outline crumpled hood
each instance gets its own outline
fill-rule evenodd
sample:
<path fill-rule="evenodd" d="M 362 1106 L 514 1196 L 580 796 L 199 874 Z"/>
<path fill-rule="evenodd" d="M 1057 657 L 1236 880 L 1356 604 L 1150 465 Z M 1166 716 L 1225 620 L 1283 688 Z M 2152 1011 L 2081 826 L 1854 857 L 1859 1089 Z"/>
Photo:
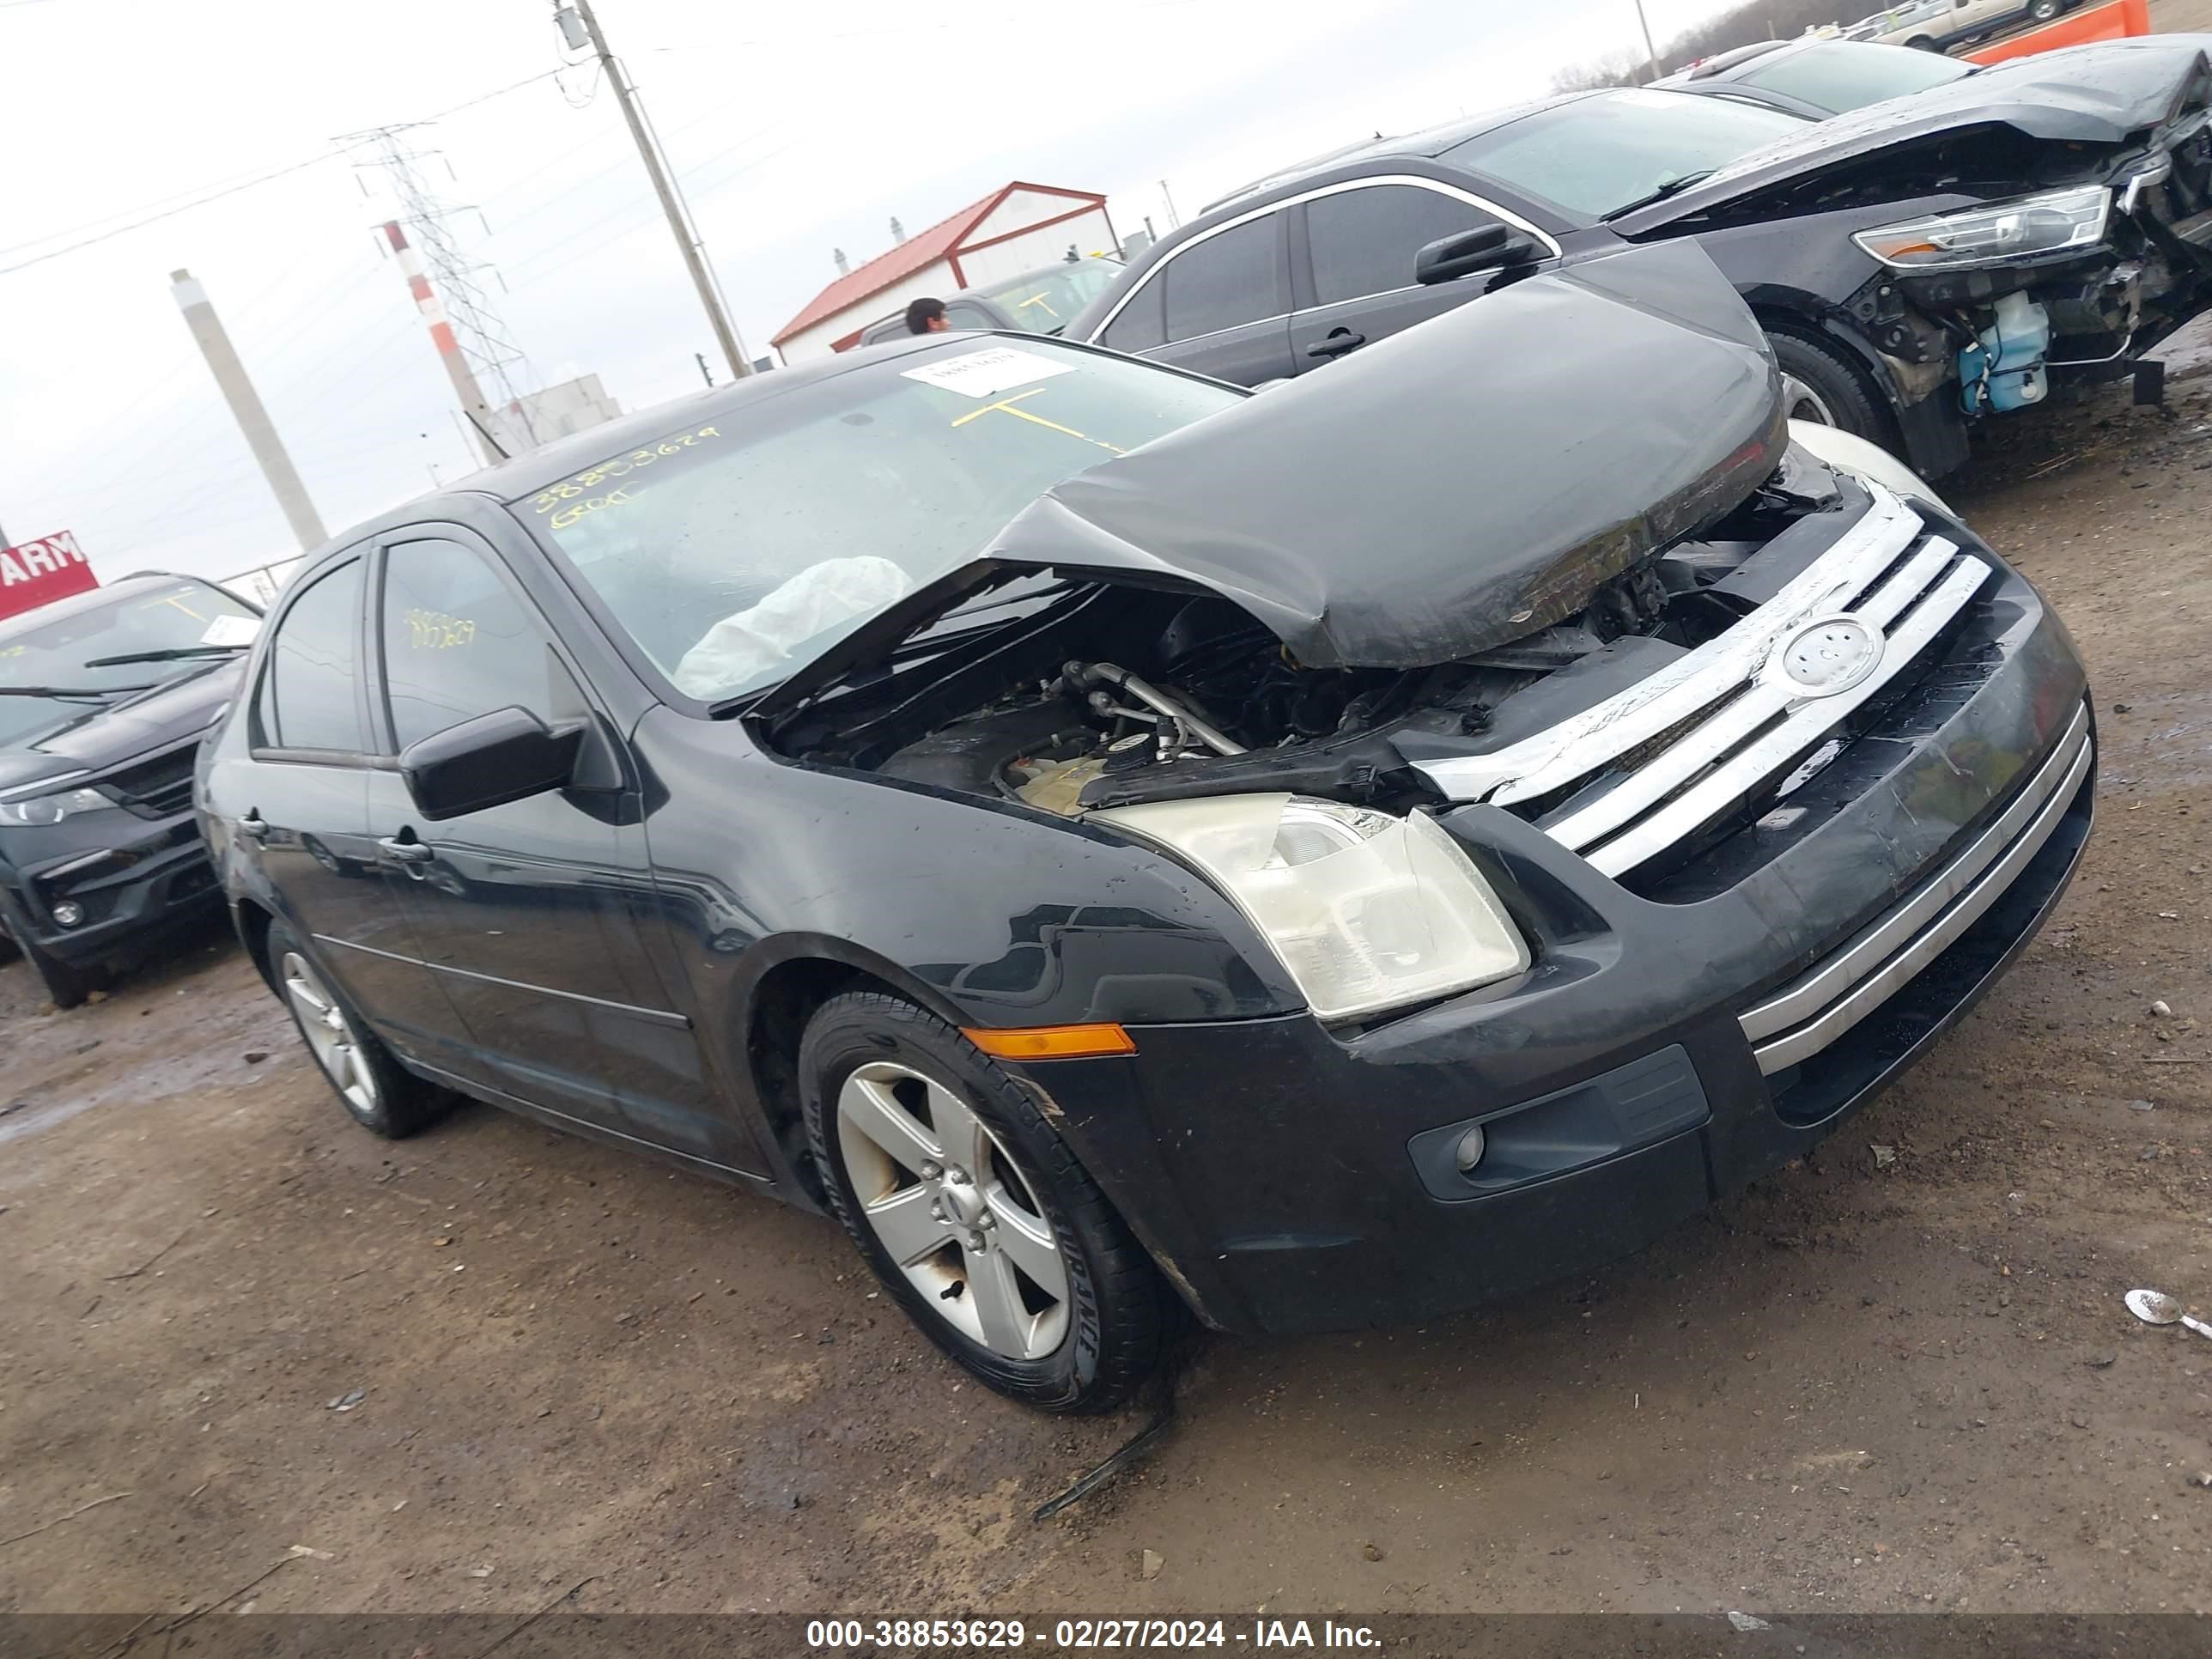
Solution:
<path fill-rule="evenodd" d="M 0 793 L 46 780 L 104 769 L 164 749 L 207 728 L 236 692 L 243 671 L 241 663 L 224 662 L 204 672 L 196 672 L 113 709 L 87 708 L 85 714 L 17 748 L 0 749 Z"/>
<path fill-rule="evenodd" d="M 1816 170 L 1944 133 L 1992 125 L 2008 126 L 2035 140 L 2100 146 L 2117 144 L 2172 118 L 2191 85 L 2212 61 L 2212 34 L 2164 33 L 2031 54 L 1928 91 L 1851 110 L 1739 157 L 1696 187 L 1612 222 L 1616 231 L 1631 236 L 1690 218 L 1741 196 Z"/>
<path fill-rule="evenodd" d="M 1598 586 L 1746 496 L 1778 464 L 1787 441 L 1778 383 L 1763 336 L 1733 289 L 1694 243 L 1645 247 L 1521 281 L 1064 482 L 1015 517 L 981 556 L 982 574 L 1012 566 L 1201 586 L 1234 601 L 1270 627 L 1306 665 L 1412 668 L 1464 658 L 1518 638 L 1583 609 Z"/>

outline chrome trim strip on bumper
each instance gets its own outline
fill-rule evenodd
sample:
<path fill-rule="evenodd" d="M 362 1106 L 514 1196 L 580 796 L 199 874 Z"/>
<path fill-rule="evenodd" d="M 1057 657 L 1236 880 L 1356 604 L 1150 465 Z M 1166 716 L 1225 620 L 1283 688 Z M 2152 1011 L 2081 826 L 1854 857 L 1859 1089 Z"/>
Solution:
<path fill-rule="evenodd" d="M 1542 799 L 1585 782 L 1642 746 L 1673 736 L 1665 747 L 1601 795 L 1546 829 L 1607 875 L 1624 875 L 1689 836 L 1763 781 L 1815 746 L 1852 711 L 1869 700 L 1973 600 L 1994 573 L 1988 564 L 1927 528 L 1909 502 L 1870 483 L 1871 506 L 1835 544 L 1752 615 L 1639 684 L 1543 732 L 1491 754 L 1428 762 L 1417 769 L 1449 799 L 1509 805 Z M 1840 694 L 1811 696 L 1783 676 L 1780 659 L 1788 640 L 1818 619 L 1840 615 L 1854 617 L 1886 635 L 1879 665 L 1866 680 Z"/>
<path fill-rule="evenodd" d="M 1881 669 L 1847 693 L 1791 702 L 1779 725 L 1714 766 L 1701 780 L 1636 825 L 1587 854 L 1589 862 L 1606 874 L 1617 876 L 1639 866 L 1692 834 L 1790 763 L 1814 747 L 1849 714 L 1879 694 L 1901 665 L 1917 657 L 1972 599 L 1994 573 L 1978 559 L 1969 559 L 1951 574 L 1886 637 Z M 1855 615 L 1883 623 L 1891 590 L 1912 574 L 1911 568 L 1863 604 Z M 1705 751 L 1705 758 L 1719 759 L 1697 732 L 1678 744 Z M 1624 781 L 1613 793 L 1637 788 L 1641 774 Z M 1564 823 L 1552 830 L 1557 838 L 1569 840 Z M 1939 541 L 1934 545 L 1951 553 L 1951 544 Z M 1753 690 L 1768 689 L 1763 681 Z"/>
<path fill-rule="evenodd" d="M 2055 831 L 2092 765 L 2094 751 L 2085 706 L 2035 778 L 1975 842 L 1899 908 L 1879 919 L 1856 939 L 1740 1017 L 1763 1074 L 1771 1075 L 1817 1054 L 1879 1009 L 1899 988 L 1928 965 L 1992 907 Z"/>

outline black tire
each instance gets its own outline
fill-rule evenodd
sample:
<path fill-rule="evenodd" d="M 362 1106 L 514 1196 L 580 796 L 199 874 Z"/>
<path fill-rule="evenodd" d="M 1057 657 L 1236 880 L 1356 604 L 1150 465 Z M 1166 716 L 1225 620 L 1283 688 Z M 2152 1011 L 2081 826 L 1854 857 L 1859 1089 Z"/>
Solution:
<path fill-rule="evenodd" d="M 1809 337 L 1784 330 L 1772 330 L 1767 334 L 1789 394 L 1790 380 L 1797 381 L 1821 406 L 1818 413 L 1802 412 L 1803 405 L 1796 404 L 1790 411 L 1793 418 L 1810 418 L 1860 436 L 1896 453 L 1899 447 L 1894 420 L 1876 392 L 1854 366 L 1835 349 Z"/>
<path fill-rule="evenodd" d="M 2028 9 L 2028 18 L 2038 23 L 2048 22 L 2057 18 L 2064 9 L 2061 0 L 2033 0 Z"/>
<path fill-rule="evenodd" d="M 1942 49 L 1932 37 L 1922 36 L 1910 40 L 1904 44 L 1911 49 L 1939 53 Z"/>
<path fill-rule="evenodd" d="M 807 1136 L 831 1206 L 888 1295 L 940 1349 L 988 1387 L 1031 1407 L 1062 1414 L 1103 1412 L 1123 1403 L 1161 1364 L 1173 1312 L 1170 1294 L 1150 1258 L 1073 1153 L 1012 1077 L 952 1026 L 900 998 L 860 991 L 836 997 L 816 1013 L 801 1042 L 799 1071 Z M 1022 1195 L 1050 1230 L 1066 1280 L 1063 1332 L 1053 1351 L 1034 1358 L 1004 1355 L 959 1328 L 934 1302 L 957 1304 L 975 1257 L 948 1235 L 944 1267 L 900 1267 L 864 1213 L 864 1200 L 847 1162 L 839 1102 L 846 1084 L 866 1065 L 921 1074 L 912 1082 L 948 1091 L 988 1130 L 994 1161 L 1010 1158 Z M 948 1286 L 933 1298 L 908 1273 L 941 1273 Z M 931 1187 L 910 1170 L 894 1172 L 900 1191 Z M 962 1173 L 956 1164 L 944 1171 L 946 1182 Z"/>
<path fill-rule="evenodd" d="M 17 925 L 10 902 L 0 902 L 0 938 L 26 961 L 40 982 L 53 1006 L 61 1011 L 82 1006 L 94 991 L 104 989 L 110 978 L 104 969 L 82 967 L 58 958 L 39 946 Z"/>
<path fill-rule="evenodd" d="M 417 1133 L 445 1115 L 455 1103 L 451 1092 L 414 1076 L 401 1066 L 283 922 L 271 922 L 264 942 L 270 976 L 319 1071 L 343 1109 L 359 1125 L 381 1138 L 396 1140 Z M 327 1028 L 319 1036 L 309 1031 L 307 1012 L 295 971 L 306 974 L 307 985 L 344 1023 L 341 1047 L 350 1057 L 336 1061 L 328 1057 L 332 1034 Z"/>

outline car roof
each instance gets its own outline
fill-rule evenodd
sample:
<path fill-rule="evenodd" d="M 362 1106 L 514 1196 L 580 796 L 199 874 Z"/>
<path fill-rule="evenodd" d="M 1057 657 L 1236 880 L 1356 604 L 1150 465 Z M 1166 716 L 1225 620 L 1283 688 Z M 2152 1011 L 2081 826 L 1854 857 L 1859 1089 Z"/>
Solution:
<path fill-rule="evenodd" d="M 899 358 L 959 343 L 1005 338 L 1036 346 L 1044 337 L 1007 331 L 953 331 L 918 337 L 902 337 L 677 398 L 586 429 L 410 499 L 350 527 L 310 551 L 303 570 L 326 555 L 390 527 L 437 520 L 441 502 L 475 504 L 488 497 L 504 503 L 552 485 L 624 451 L 656 440 L 688 423 L 707 422 L 844 375 L 864 372 Z"/>
<path fill-rule="evenodd" d="M 220 590 L 220 585 L 206 578 L 181 573 L 142 571 L 76 594 L 55 600 L 0 620 L 0 639 L 74 616 L 89 613 L 133 592 L 155 584 L 188 581 Z"/>
<path fill-rule="evenodd" d="M 1340 166 L 1380 158 L 1433 159 L 1459 143 L 1547 110 L 1633 88 L 1607 88 L 1553 95 L 1484 112 L 1480 115 L 1392 137 L 1380 135 L 1294 163 L 1250 182 L 1206 204 L 1201 214 L 1211 214 L 1216 210 Z"/>
<path fill-rule="evenodd" d="M 349 543 L 389 523 L 422 520 L 427 504 L 457 496 L 489 496 L 506 502 L 535 492 L 621 452 L 660 438 L 673 428 L 694 422 L 706 422 L 896 357 L 939 347 L 953 339 L 981 337 L 980 331 L 956 332 L 903 338 L 747 377 L 631 412 L 455 480 L 441 489 L 418 495 L 331 538 L 327 548 Z"/>
<path fill-rule="evenodd" d="M 1818 42 L 1802 39 L 1796 40 L 1767 40 L 1715 53 L 1650 84 L 1662 88 L 1673 88 L 1724 76 L 1742 65 L 1780 53 L 1793 52 Z"/>

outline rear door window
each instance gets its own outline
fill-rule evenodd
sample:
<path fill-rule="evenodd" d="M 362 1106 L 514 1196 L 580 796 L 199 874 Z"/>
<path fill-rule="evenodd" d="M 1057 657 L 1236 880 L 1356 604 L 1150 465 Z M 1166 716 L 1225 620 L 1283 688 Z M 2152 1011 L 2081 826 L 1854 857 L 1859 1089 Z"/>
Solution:
<path fill-rule="evenodd" d="M 1142 285 L 1121 308 L 1099 338 L 1099 343 L 1116 350 L 1136 355 L 1165 343 L 1163 309 L 1164 285 L 1158 274 Z"/>
<path fill-rule="evenodd" d="M 1164 286 L 1164 337 L 1170 342 L 1188 339 L 1285 313 L 1288 308 L 1279 246 L 1280 214 L 1273 214 L 1228 228 L 1172 256 L 1153 283 Z"/>
<path fill-rule="evenodd" d="M 264 742 L 277 748 L 358 754 L 366 749 L 358 696 L 362 583 L 361 560 L 356 558 L 311 583 L 287 606 L 272 638 L 258 709 Z"/>

